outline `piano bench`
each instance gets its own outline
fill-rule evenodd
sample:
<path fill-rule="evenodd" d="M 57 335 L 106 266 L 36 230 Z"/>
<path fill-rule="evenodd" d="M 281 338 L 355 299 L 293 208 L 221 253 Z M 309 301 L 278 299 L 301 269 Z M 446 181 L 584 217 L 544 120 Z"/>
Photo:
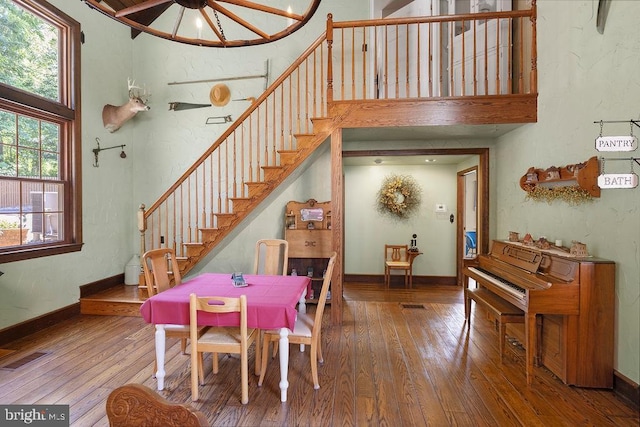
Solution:
<path fill-rule="evenodd" d="M 499 325 L 499 334 L 500 340 L 499 344 L 500 354 L 500 361 L 503 362 L 504 349 L 506 338 L 506 325 L 509 323 L 525 323 L 524 311 L 488 290 L 484 288 L 464 288 L 465 300 L 465 315 L 467 323 L 467 327 L 470 328 L 470 314 L 471 300 L 475 301 L 477 305 L 481 305 L 495 316 Z"/>

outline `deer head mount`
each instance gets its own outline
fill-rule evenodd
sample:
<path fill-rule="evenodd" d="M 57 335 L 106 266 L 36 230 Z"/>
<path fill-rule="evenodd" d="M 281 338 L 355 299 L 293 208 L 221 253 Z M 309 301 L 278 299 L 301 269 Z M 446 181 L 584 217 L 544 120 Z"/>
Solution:
<path fill-rule="evenodd" d="M 129 98 L 128 102 L 120 106 L 115 106 L 107 103 L 103 108 L 102 115 L 104 127 L 111 133 L 116 131 L 127 121 L 133 117 L 139 112 L 151 109 L 147 104 L 150 96 L 150 92 L 135 85 L 135 81 L 128 80 L 128 94 Z"/>

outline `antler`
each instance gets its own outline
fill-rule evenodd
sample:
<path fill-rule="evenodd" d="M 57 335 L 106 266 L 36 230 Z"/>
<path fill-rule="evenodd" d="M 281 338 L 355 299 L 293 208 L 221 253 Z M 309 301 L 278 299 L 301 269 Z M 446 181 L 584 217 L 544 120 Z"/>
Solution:
<path fill-rule="evenodd" d="M 151 92 L 146 89 L 146 84 L 144 88 L 140 88 L 140 87 L 135 85 L 135 80 L 128 79 L 128 88 L 129 98 L 138 98 L 142 100 L 145 105 L 148 101 L 149 97 L 151 96 Z M 142 93 L 139 91 L 142 90 Z"/>

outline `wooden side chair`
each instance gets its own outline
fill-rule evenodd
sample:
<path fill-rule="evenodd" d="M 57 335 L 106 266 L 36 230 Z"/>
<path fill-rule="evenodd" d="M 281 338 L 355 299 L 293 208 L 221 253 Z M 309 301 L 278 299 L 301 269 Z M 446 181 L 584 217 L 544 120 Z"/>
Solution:
<path fill-rule="evenodd" d="M 197 427 L 208 426 L 209 422 L 203 413 L 185 404 L 172 403 L 149 388 L 141 384 L 127 384 L 113 390 L 107 398 L 106 407 L 107 418 L 111 427 L 132 427 L 155 426 L 178 427 Z"/>
<path fill-rule="evenodd" d="M 256 244 L 254 267 L 253 274 L 278 275 L 287 275 L 288 261 L 288 241 L 280 239 L 259 239 Z"/>
<path fill-rule="evenodd" d="M 410 289 L 412 286 L 412 260 L 409 255 L 408 250 L 408 245 L 389 245 L 385 244 L 385 286 L 388 290 L 390 286 L 391 276 L 391 270 L 401 270 L 404 272 L 405 288 L 409 285 Z"/>
<path fill-rule="evenodd" d="M 204 385 L 203 362 L 203 352 L 212 352 L 214 374 L 218 373 L 218 353 L 231 353 L 240 355 L 241 367 L 241 385 L 242 393 L 241 400 L 242 404 L 248 403 L 248 349 L 258 335 L 258 329 L 247 329 L 247 307 L 246 296 L 242 295 L 238 298 L 207 296 L 198 297 L 194 292 L 190 296 L 191 361 L 191 377 L 192 401 L 198 401 L 198 378 L 200 383 Z M 200 336 L 198 325 L 198 312 L 219 313 L 231 313 L 236 312 L 240 314 L 240 327 L 207 327 Z"/>
<path fill-rule="evenodd" d="M 321 346 L 321 335 L 322 319 L 337 254 L 333 252 L 329 260 L 315 313 L 316 314 L 298 313 L 293 331 L 288 336 L 290 344 L 299 344 L 310 345 L 310 356 L 311 370 L 314 387 L 314 389 L 319 389 L 318 370 L 317 363 L 324 363 Z M 264 332 L 262 351 L 262 361 L 261 372 L 258 385 L 261 386 L 265 376 L 269 347 L 269 342 L 278 343 L 280 338 L 280 330 L 269 330 Z M 287 351 L 282 349 L 279 351 Z"/>
<path fill-rule="evenodd" d="M 176 259 L 175 250 L 168 248 L 160 248 L 147 251 L 142 256 L 142 263 L 144 275 L 149 297 L 166 290 L 174 286 L 181 284 L 181 276 Z"/>
<path fill-rule="evenodd" d="M 149 297 L 151 297 L 172 287 L 181 284 L 181 275 L 178 266 L 174 250 L 167 248 L 160 248 L 147 251 L 142 256 L 142 265 Z M 165 333 L 167 338 L 175 338 L 180 339 L 182 354 L 186 354 L 187 340 L 190 336 L 189 325 L 165 325 Z M 157 367 L 157 360 L 154 369 L 154 375 Z"/>

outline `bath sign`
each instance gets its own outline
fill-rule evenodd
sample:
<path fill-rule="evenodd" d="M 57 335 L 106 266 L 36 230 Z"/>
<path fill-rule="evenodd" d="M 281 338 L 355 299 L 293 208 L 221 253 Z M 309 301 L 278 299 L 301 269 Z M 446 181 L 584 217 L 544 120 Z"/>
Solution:
<path fill-rule="evenodd" d="M 598 176 L 598 186 L 602 189 L 607 189 L 622 188 L 627 189 L 634 188 L 638 186 L 638 176 L 634 173 L 627 174 L 603 174 Z"/>
<path fill-rule="evenodd" d="M 636 136 L 631 135 L 629 136 L 600 136 L 596 138 L 595 142 L 595 146 L 596 150 L 601 151 L 618 152 L 633 151 L 637 149 L 638 145 L 638 141 Z"/>

